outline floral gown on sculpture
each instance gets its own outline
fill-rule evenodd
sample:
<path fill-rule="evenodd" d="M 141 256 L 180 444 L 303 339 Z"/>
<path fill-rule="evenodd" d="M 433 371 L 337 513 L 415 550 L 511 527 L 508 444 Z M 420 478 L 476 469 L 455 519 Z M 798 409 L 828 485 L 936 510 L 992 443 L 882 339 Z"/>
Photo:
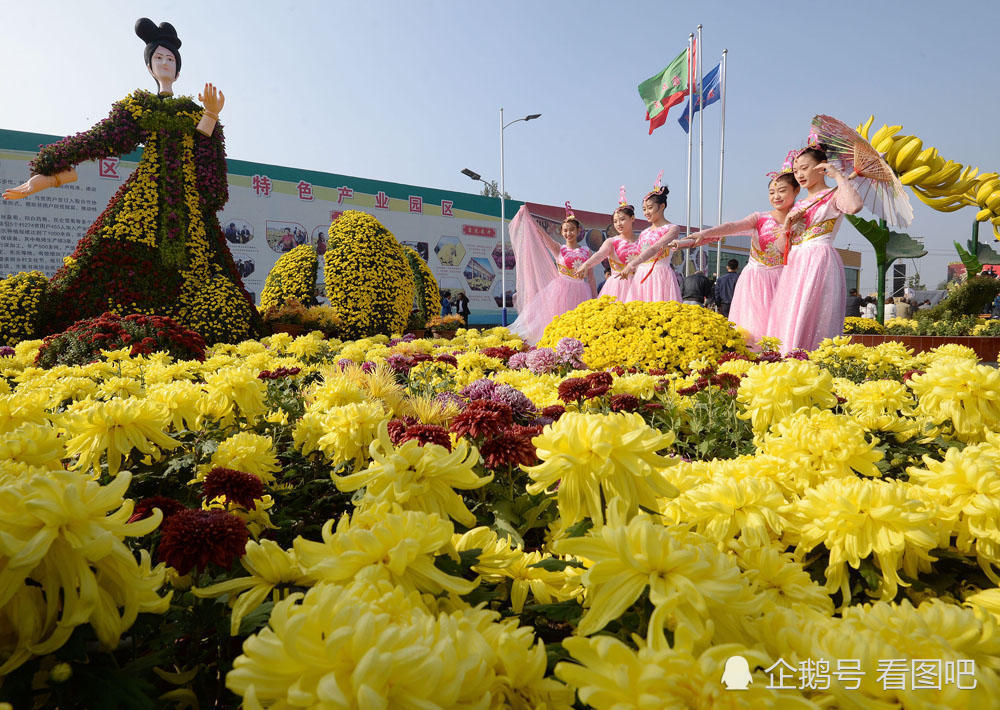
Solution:
<path fill-rule="evenodd" d="M 78 320 L 107 312 L 167 315 L 202 334 L 208 342 L 232 341 L 248 337 L 259 318 L 235 265 L 216 216 L 228 199 L 227 174 L 222 126 L 218 123 L 209 137 L 195 130 L 204 110 L 188 97 L 163 97 L 139 90 L 114 105 L 109 116 L 91 129 L 42 148 L 31 165 L 32 174 L 53 175 L 86 161 L 126 154 L 143 145 L 142 160 L 50 281 L 46 320 L 49 330 L 58 330 Z"/>

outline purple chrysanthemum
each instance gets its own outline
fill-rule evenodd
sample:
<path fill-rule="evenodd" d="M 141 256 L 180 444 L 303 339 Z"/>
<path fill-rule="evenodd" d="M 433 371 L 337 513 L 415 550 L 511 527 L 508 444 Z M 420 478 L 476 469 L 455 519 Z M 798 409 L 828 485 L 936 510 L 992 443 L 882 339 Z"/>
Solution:
<path fill-rule="evenodd" d="M 460 409 L 465 407 L 466 403 L 459 395 L 451 391 L 445 391 L 438 394 L 434 397 L 434 400 L 443 404 L 453 403 L 457 405 Z"/>
<path fill-rule="evenodd" d="M 578 363 L 582 364 L 582 357 L 584 353 L 584 344 L 576 338 L 565 337 L 560 339 L 556 347 L 556 354 L 561 362 L 575 366 Z"/>
<path fill-rule="evenodd" d="M 474 381 L 461 390 L 460 394 L 470 400 L 491 399 L 497 384 L 492 380 L 486 378 L 482 378 Z"/>
<path fill-rule="evenodd" d="M 536 411 L 535 405 L 520 391 L 510 385 L 500 384 L 494 388 L 491 398 L 495 401 L 501 402 L 510 406 L 513 412 L 516 417 L 527 418 L 533 417 Z"/>

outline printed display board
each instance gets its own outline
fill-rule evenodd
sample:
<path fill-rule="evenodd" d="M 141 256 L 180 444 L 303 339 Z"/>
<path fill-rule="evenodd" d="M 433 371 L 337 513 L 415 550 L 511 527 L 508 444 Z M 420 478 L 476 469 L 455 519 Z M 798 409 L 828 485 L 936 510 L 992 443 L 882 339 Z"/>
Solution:
<path fill-rule="evenodd" d="M 323 255 L 331 222 L 346 210 L 360 210 L 375 216 L 400 242 L 414 248 L 425 259 L 441 287 L 453 296 L 462 290 L 468 295 L 473 323 L 499 323 L 504 289 L 510 309 L 515 288 L 514 258 L 509 242 L 505 245 L 506 271 L 502 272 L 498 199 L 463 193 L 236 160 L 228 160 L 229 200 L 218 218 L 245 285 L 258 302 L 268 272 L 282 254 L 300 244 L 311 243 Z M 0 201 L 0 277 L 21 271 L 39 270 L 51 277 L 139 162 L 141 152 L 107 158 L 77 166 L 79 181 L 16 201 Z M 0 130 L 0 191 L 24 182 L 29 176 L 28 162 L 36 155 L 37 146 L 57 141 L 60 137 Z M 509 221 L 523 203 L 507 200 L 506 213 Z M 318 287 L 322 285 L 322 258 Z"/>

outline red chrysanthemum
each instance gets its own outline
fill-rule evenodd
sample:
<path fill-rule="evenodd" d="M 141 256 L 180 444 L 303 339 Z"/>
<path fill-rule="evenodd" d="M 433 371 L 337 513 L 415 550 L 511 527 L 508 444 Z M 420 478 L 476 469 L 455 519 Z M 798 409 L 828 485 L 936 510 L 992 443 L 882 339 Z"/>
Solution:
<path fill-rule="evenodd" d="M 209 471 L 203 482 L 203 494 L 206 500 L 211 500 L 220 495 L 224 496 L 228 501 L 236 503 L 248 509 L 253 509 L 255 500 L 263 498 L 265 487 L 260 478 L 252 474 L 221 467 L 216 467 Z"/>
<path fill-rule="evenodd" d="M 535 465 L 538 461 L 535 447 L 532 443 L 532 438 L 540 433 L 540 427 L 514 425 L 508 429 L 502 431 L 483 442 L 479 449 L 486 468 L 492 470 L 509 466 L 528 465 Z"/>
<path fill-rule="evenodd" d="M 712 385 L 728 390 L 733 389 L 738 389 L 741 380 L 740 376 L 732 373 L 720 373 L 712 376 L 710 381 Z"/>
<path fill-rule="evenodd" d="M 415 424 L 406 428 L 402 434 L 397 444 L 413 439 L 417 440 L 421 446 L 428 444 L 437 444 L 444 447 L 449 451 L 452 450 L 450 438 L 447 430 L 440 426 L 423 424 Z"/>
<path fill-rule="evenodd" d="M 625 393 L 612 396 L 609 401 L 611 411 L 616 412 L 631 412 L 639 407 L 640 401 L 635 395 Z"/>
<path fill-rule="evenodd" d="M 540 415 L 557 421 L 566 411 L 564 406 L 560 405 L 551 405 L 541 409 Z"/>
<path fill-rule="evenodd" d="M 510 426 L 513 422 L 513 413 L 511 408 L 506 404 L 489 400 L 474 400 L 469 402 L 465 409 L 454 417 L 451 423 L 451 431 L 460 436 L 467 436 L 477 439 L 491 434 Z"/>
<path fill-rule="evenodd" d="M 717 358 L 716 362 L 720 365 L 723 363 L 734 360 L 752 361 L 750 358 L 743 354 L 732 351 L 724 353 Z M 649 374 L 654 374 L 651 370 Z M 664 372 L 657 374 L 666 374 Z"/>
<path fill-rule="evenodd" d="M 194 569 L 202 571 L 210 562 L 227 569 L 244 554 L 249 535 L 245 523 L 236 516 L 221 510 L 187 509 L 172 515 L 161 527 L 162 534 L 158 549 L 158 558 L 184 575 Z"/>
<path fill-rule="evenodd" d="M 390 420 L 387 424 L 388 434 L 390 440 L 393 444 L 398 445 L 402 442 L 402 438 L 405 433 L 408 426 L 406 422 L 399 418 Z"/>
<path fill-rule="evenodd" d="M 499 346 L 495 347 L 491 347 L 483 348 L 480 352 L 486 356 L 500 359 L 506 363 L 507 360 L 518 351 L 508 346 Z"/>
<path fill-rule="evenodd" d="M 445 353 L 437 356 L 435 359 L 438 362 L 452 366 L 457 367 L 458 363 L 457 358 L 450 354 Z"/>
<path fill-rule="evenodd" d="M 152 496 L 150 497 L 141 499 L 134 507 L 133 513 L 128 522 L 133 522 L 144 519 L 151 516 L 154 508 L 159 508 L 163 515 L 164 520 L 177 513 L 185 509 L 184 505 L 178 501 L 164 496 Z"/>
<path fill-rule="evenodd" d="M 585 378 L 571 378 L 565 380 L 558 385 L 558 396 L 560 400 L 569 403 L 576 402 L 586 397 L 591 388 L 591 383 Z"/>

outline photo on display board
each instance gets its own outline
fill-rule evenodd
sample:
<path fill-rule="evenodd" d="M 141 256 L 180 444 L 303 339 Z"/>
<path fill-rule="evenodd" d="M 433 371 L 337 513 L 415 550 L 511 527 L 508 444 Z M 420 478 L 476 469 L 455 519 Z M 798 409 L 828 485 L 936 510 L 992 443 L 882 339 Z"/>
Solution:
<path fill-rule="evenodd" d="M 245 244 L 253 239 L 253 227 L 248 221 L 238 218 L 223 218 L 221 222 L 223 226 L 223 232 L 228 242 L 232 244 Z"/>
<path fill-rule="evenodd" d="M 488 259 L 481 257 L 472 257 L 464 269 L 463 274 L 470 289 L 474 291 L 489 291 L 497 274 L 492 267 Z"/>
<path fill-rule="evenodd" d="M 308 239 L 308 234 L 305 228 L 299 223 L 267 220 L 266 225 L 266 240 L 269 247 L 274 251 L 280 254 L 286 253 L 295 247 L 307 243 Z"/>
<path fill-rule="evenodd" d="M 458 237 L 450 236 L 442 236 L 437 243 L 434 250 L 440 263 L 445 266 L 457 266 L 461 265 L 466 253 L 465 247 L 461 242 Z"/>
<path fill-rule="evenodd" d="M 504 244 L 505 253 L 501 254 L 501 246 L 498 241 L 492 252 L 492 258 L 495 265 L 499 270 L 502 256 L 507 270 L 511 270 L 515 268 L 515 256 L 511 244 L 508 242 Z"/>
<path fill-rule="evenodd" d="M 322 257 L 325 253 L 327 248 L 329 225 L 325 226 L 319 225 L 312 230 L 310 244 L 315 247 L 318 256 Z"/>
<path fill-rule="evenodd" d="M 238 272 L 242 278 L 246 278 L 254 273 L 255 267 L 253 259 L 249 258 L 235 258 L 234 261 Z"/>

